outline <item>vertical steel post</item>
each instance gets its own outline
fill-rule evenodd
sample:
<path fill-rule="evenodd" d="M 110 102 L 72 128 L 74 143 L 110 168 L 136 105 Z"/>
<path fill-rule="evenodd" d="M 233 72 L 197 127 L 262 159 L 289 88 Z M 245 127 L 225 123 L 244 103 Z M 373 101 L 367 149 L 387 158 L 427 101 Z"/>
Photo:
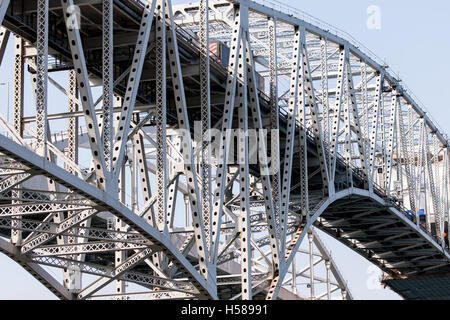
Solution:
<path fill-rule="evenodd" d="M 310 68 L 306 46 L 306 30 L 301 26 L 301 36 L 304 41 L 301 41 L 301 58 L 300 62 L 303 67 L 301 69 L 301 79 L 304 79 L 304 85 L 299 85 L 297 94 L 299 103 L 296 117 L 299 124 L 299 157 L 300 161 L 299 165 L 301 189 L 300 194 L 300 207 L 302 214 L 306 219 L 310 218 L 308 175 L 308 153 L 307 130 L 307 124 L 306 120 L 307 116 L 307 103 L 308 103 L 311 117 L 313 122 L 317 122 L 313 127 L 315 131 L 316 141 L 319 139 L 321 131 L 319 130 L 318 115 L 317 116 L 318 111 L 316 107 L 315 98 L 311 81 Z M 320 146 L 322 141 L 317 144 L 317 148 L 322 176 L 323 186 L 326 190 L 328 183 L 328 177 L 324 171 L 326 164 L 325 159 L 320 159 L 325 156 Z M 284 228 L 287 230 L 287 218 L 286 216 Z"/>
<path fill-rule="evenodd" d="M 374 106 L 376 108 L 375 113 L 372 117 L 371 133 L 370 134 L 369 143 L 370 147 L 368 155 L 369 167 L 369 190 L 372 191 L 376 166 L 376 156 L 378 137 L 381 110 L 382 106 L 383 96 L 384 74 L 382 71 L 377 78 Z"/>
<path fill-rule="evenodd" d="M 345 136 L 344 145 L 344 152 L 347 164 L 346 173 L 347 171 L 347 188 L 353 188 L 353 175 L 351 167 L 352 163 L 353 154 L 352 149 L 352 141 L 351 120 L 349 106 L 350 105 L 349 96 L 350 92 L 349 91 L 350 73 L 346 70 L 350 67 L 347 58 L 344 69 L 345 71 L 344 77 L 343 92 L 343 97 L 342 102 L 343 106 L 344 126 L 344 132 Z M 345 55 L 348 56 L 348 53 Z"/>
<path fill-rule="evenodd" d="M 343 97 L 344 91 L 344 80 L 345 72 L 346 56 L 348 51 L 344 47 L 340 47 L 340 51 L 338 71 L 338 76 L 336 84 L 336 94 L 333 120 L 331 126 L 330 148 L 331 160 L 329 164 L 329 176 L 330 180 L 329 193 L 331 195 L 335 193 L 334 188 L 336 167 L 337 153 L 337 148 L 339 140 L 340 121 L 342 104 Z"/>
<path fill-rule="evenodd" d="M 367 65 L 366 61 L 361 61 L 361 93 L 362 107 L 364 115 L 362 129 L 362 134 L 365 140 L 365 146 L 366 160 L 367 158 L 368 153 L 369 129 L 369 112 L 368 97 L 367 86 L 368 82 L 367 75 Z"/>
<path fill-rule="evenodd" d="M 243 20 L 240 14 L 239 6 L 234 6 L 234 18 L 235 24 L 233 28 L 233 36 L 230 45 L 230 56 L 228 68 L 228 73 L 226 85 L 224 107 L 224 116 L 222 121 L 221 134 L 221 139 L 219 149 L 218 162 L 214 192 L 212 218 L 213 216 L 212 246 L 211 261 L 215 264 L 217 260 L 223 210 L 224 196 L 227 173 L 228 165 L 228 156 L 230 141 L 230 131 L 232 124 L 237 80 L 236 73 L 241 43 L 242 31 L 241 25 Z"/>
<path fill-rule="evenodd" d="M 328 83 L 328 42 L 327 38 L 321 38 L 320 40 L 321 44 L 321 48 L 320 52 L 321 62 L 320 66 L 321 70 L 321 82 L 322 98 L 323 128 L 323 136 L 325 144 L 328 147 L 330 143 L 330 119 Z M 329 159 L 330 153 L 328 153 L 327 162 L 329 164 L 331 160 Z"/>
<path fill-rule="evenodd" d="M 38 147 L 38 154 L 43 157 L 47 157 L 47 136 L 48 132 L 47 127 L 47 103 L 48 73 L 48 17 L 49 7 L 48 0 L 37 0 L 37 50 L 36 65 L 37 69 L 36 80 L 36 128 Z"/>
<path fill-rule="evenodd" d="M 308 233 L 309 247 L 309 254 L 310 274 L 310 298 L 312 301 L 315 297 L 315 290 L 314 286 L 315 282 L 314 275 L 314 256 L 313 245 L 314 237 L 313 233 L 309 231 Z"/>
<path fill-rule="evenodd" d="M 184 166 L 184 171 L 186 178 L 186 182 L 189 189 L 189 199 L 192 210 L 192 214 L 196 246 L 200 271 L 203 277 L 208 280 L 211 286 L 215 288 L 215 269 L 214 265 L 210 266 L 209 252 L 207 246 L 207 240 L 205 235 L 204 220 L 201 207 L 201 195 L 198 186 L 197 172 L 195 168 L 192 139 L 191 140 L 189 119 L 187 111 L 187 105 L 178 46 L 176 30 L 172 9 L 169 0 L 166 4 L 168 12 L 166 22 L 171 26 L 166 28 L 169 30 L 167 37 L 167 50 L 169 58 L 170 71 L 175 99 L 178 124 L 181 131 L 181 141 Z"/>
<path fill-rule="evenodd" d="M 68 122 L 68 138 L 67 157 L 74 162 L 78 164 L 78 117 L 74 116 L 70 116 Z M 68 82 L 69 86 L 68 90 L 70 95 L 68 103 L 68 112 L 72 114 L 78 111 L 78 106 L 76 102 L 70 97 L 77 97 L 78 93 L 76 74 L 76 70 L 69 70 L 69 80 Z M 75 174 L 74 170 L 68 169 L 73 174 Z"/>
<path fill-rule="evenodd" d="M 126 166 L 124 162 L 121 169 L 118 181 L 118 191 L 119 199 L 122 203 L 126 203 Z M 126 251 L 122 250 L 118 250 L 114 252 L 114 265 L 116 268 L 122 264 L 126 259 Z M 125 282 L 119 279 L 115 279 L 115 290 L 117 294 L 125 293 L 126 285 L 125 287 Z M 114 225 L 116 230 L 125 231 L 124 225 L 121 220 L 115 217 L 115 221 Z"/>
<path fill-rule="evenodd" d="M 277 19 L 270 17 L 268 21 L 269 59 L 269 64 L 270 72 L 269 76 L 270 92 L 270 105 L 271 135 L 271 147 L 270 151 L 271 155 L 271 162 L 273 170 L 272 177 L 272 191 L 274 215 L 276 217 L 280 217 L 280 170 L 278 170 L 280 163 L 280 153 L 279 148 L 280 144 L 279 129 L 279 117 L 278 94 L 278 73 L 277 42 Z"/>
<path fill-rule="evenodd" d="M 305 80 L 304 79 L 304 66 L 301 58 L 303 50 L 303 46 L 304 36 L 299 26 L 295 27 L 295 41 L 291 69 L 289 102 L 287 118 L 287 126 L 284 162 L 282 176 L 283 177 L 282 184 L 280 215 L 278 223 L 280 244 L 280 251 L 282 256 L 284 255 L 286 244 L 286 236 L 285 223 L 288 219 L 289 203 L 289 198 L 291 191 L 291 176 L 293 161 L 296 122 L 297 118 L 297 113 L 299 109 L 304 110 L 304 99 L 298 101 L 298 92 L 299 88 L 303 90 Z"/>
<path fill-rule="evenodd" d="M 199 40 L 201 45 L 200 60 L 200 82 L 202 135 L 201 146 L 201 162 L 200 167 L 201 171 L 202 199 L 202 211 L 205 230 L 206 242 L 209 250 L 211 249 L 212 235 L 211 218 L 211 165 L 210 161 L 211 153 L 211 140 L 210 131 L 211 127 L 210 110 L 210 80 L 209 75 L 210 71 L 209 28 L 209 0 L 200 0 L 200 13 Z"/>
<path fill-rule="evenodd" d="M 23 137 L 23 119 L 24 109 L 23 105 L 24 101 L 24 71 L 23 46 L 24 42 L 22 38 L 18 36 L 15 36 L 14 47 L 14 72 L 13 95 L 13 122 L 15 131 L 19 134 L 20 137 Z M 22 240 L 22 231 L 14 228 L 15 227 L 21 227 L 21 216 L 15 216 L 16 220 L 12 220 L 11 239 L 10 238 L 12 244 L 19 245 Z M 17 190 L 11 190 L 11 197 L 14 199 L 21 199 L 21 192 Z M 18 204 L 21 202 L 13 199 L 12 204 Z M 12 207 L 13 212 L 19 213 L 16 207 Z M 18 182 L 18 178 L 16 177 L 14 182 Z M 20 189 L 20 184 L 15 187 Z M 9 110 L 7 110 L 8 114 Z"/>
<path fill-rule="evenodd" d="M 61 0 L 61 4 L 64 12 L 64 16 L 68 38 L 68 42 L 71 50 L 74 67 L 77 73 L 77 80 L 80 93 L 82 107 L 84 112 L 91 151 L 93 157 L 94 169 L 96 176 L 97 184 L 102 190 L 106 190 L 105 169 L 105 163 L 103 153 L 102 141 L 95 111 L 86 63 L 80 32 L 80 26 L 77 20 L 77 13 L 74 7 L 73 0 Z"/>
<path fill-rule="evenodd" d="M 405 166 L 405 171 L 407 179 L 408 187 L 409 201 L 411 210 L 414 215 L 416 214 L 416 207 L 414 186 L 414 182 L 413 178 L 411 174 L 411 166 L 409 153 L 407 139 L 405 135 L 403 116 L 403 112 L 400 103 L 397 109 L 397 124 L 399 141 L 401 148 L 401 154 L 404 160 Z"/>
<path fill-rule="evenodd" d="M 102 109 L 103 123 L 103 130 L 102 134 L 103 150 L 108 178 L 111 178 L 111 174 L 113 171 L 113 160 L 112 162 L 114 128 L 113 123 L 113 111 L 114 103 L 113 90 L 114 84 L 113 61 L 113 53 L 114 49 L 113 44 L 113 0 L 103 0 L 103 31 L 102 35 L 103 47 L 103 105 Z M 112 188 L 117 187 L 117 184 L 111 179 L 107 185 L 108 188 Z"/>
<path fill-rule="evenodd" d="M 165 1 L 159 1 L 156 8 L 156 72 L 157 76 L 156 85 L 156 142 L 157 146 L 156 155 L 156 171 L 157 213 L 157 226 L 160 231 L 165 230 L 166 213 L 166 189 L 167 185 L 166 176 L 166 154 L 167 150 L 166 133 L 166 75 L 167 71 L 166 66 L 166 26 L 165 22 L 166 6 Z"/>
<path fill-rule="evenodd" d="M 394 144 L 395 126 L 397 110 L 396 111 L 397 105 L 397 97 L 395 91 L 393 91 L 391 99 L 391 103 L 389 112 L 390 114 L 389 129 L 387 147 L 387 160 L 385 166 L 385 186 L 387 195 L 391 197 L 392 170 L 393 172 L 393 152 Z"/>
<path fill-rule="evenodd" d="M 249 153 L 248 124 L 248 103 L 247 80 L 247 63 L 245 58 L 247 55 L 246 37 L 248 33 L 244 32 L 242 38 L 242 42 L 240 52 L 240 57 L 238 69 L 238 87 L 236 105 L 238 112 L 239 131 L 238 144 L 239 179 L 240 191 L 240 210 L 239 223 L 240 241 L 241 249 L 240 253 L 241 275 L 242 300 L 252 300 L 252 285 L 251 270 L 252 266 L 251 241 L 250 211 L 249 192 L 249 161 L 248 157 Z M 248 18 L 247 8 L 241 6 L 241 14 Z"/>

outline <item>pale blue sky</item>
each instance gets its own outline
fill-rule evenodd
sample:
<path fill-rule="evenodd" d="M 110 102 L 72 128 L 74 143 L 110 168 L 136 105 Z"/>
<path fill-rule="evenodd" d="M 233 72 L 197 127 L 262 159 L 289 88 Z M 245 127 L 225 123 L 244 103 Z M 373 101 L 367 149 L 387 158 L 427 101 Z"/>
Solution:
<path fill-rule="evenodd" d="M 382 0 L 346 0 L 342 1 L 328 0 L 302 1 L 285 1 L 279 1 L 302 10 L 349 33 L 389 64 L 420 99 L 445 132 L 450 132 L 450 113 L 444 93 L 448 90 L 446 76 L 450 70 L 448 55 L 450 48 L 448 33 L 450 29 L 450 2 L 441 0 L 420 1 L 416 0 L 398 0 L 394 1 Z M 346 279 L 355 299 L 395 299 L 397 295 L 388 290 L 378 289 L 369 289 L 367 283 L 373 275 L 369 263 L 350 250 L 329 240 L 327 245 Z M 34 278 L 5 256 L 0 254 L 0 299 L 53 299 L 54 295 L 41 285 Z M 366 26 L 367 17 L 366 10 L 371 5 L 378 5 L 381 10 L 381 30 L 369 30 Z M 12 67 L 3 65 L 0 69 L 0 82 L 10 81 Z M 0 97 L 4 97 L 6 93 L 5 87 L 0 87 Z"/>

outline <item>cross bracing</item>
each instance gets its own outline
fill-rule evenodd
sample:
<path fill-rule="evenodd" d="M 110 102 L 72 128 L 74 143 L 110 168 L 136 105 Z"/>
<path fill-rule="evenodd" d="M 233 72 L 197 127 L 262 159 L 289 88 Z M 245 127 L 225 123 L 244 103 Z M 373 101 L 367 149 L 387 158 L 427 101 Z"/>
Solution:
<path fill-rule="evenodd" d="M 171 0 L 45 0 L 31 1 L 3 0 L 0 4 L 0 60 L 3 66 L 7 42 L 14 43 L 14 89 L 13 120 L 0 116 L 0 250 L 21 265 L 62 299 L 349 299 L 353 297 L 342 274 L 315 229 L 324 231 L 384 270 L 386 283 L 396 290 L 398 281 L 424 277 L 448 277 L 449 267 L 448 237 L 449 201 L 448 141 L 443 133 L 385 64 L 351 39 L 345 39 L 284 8 L 272 8 L 248 0 L 224 1 L 202 0 L 198 3 L 172 6 Z M 52 89 L 66 98 L 63 106 L 49 93 Z M 62 269 L 58 279 L 45 270 L 49 267 Z M 31 77 L 31 89 L 26 86 L 23 77 Z M 32 105 L 23 103 L 29 93 Z"/>

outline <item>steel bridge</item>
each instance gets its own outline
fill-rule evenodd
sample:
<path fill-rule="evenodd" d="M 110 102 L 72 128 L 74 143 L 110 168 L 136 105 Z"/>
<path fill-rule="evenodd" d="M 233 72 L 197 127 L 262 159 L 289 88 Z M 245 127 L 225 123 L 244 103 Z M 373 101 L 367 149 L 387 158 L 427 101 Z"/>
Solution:
<path fill-rule="evenodd" d="M 246 0 L 204 0 L 186 5 L 173 5 L 170 0 L 0 0 L 0 63 L 13 65 L 12 116 L 0 115 L 0 251 L 12 258 L 61 299 L 353 299 L 345 280 L 317 231 L 322 230 L 382 269 L 383 282 L 406 299 L 450 299 L 450 258 L 448 238 L 449 202 L 449 141 L 397 76 L 371 52 L 344 33 L 291 8 Z M 306 282 L 308 291 L 298 289 Z"/>

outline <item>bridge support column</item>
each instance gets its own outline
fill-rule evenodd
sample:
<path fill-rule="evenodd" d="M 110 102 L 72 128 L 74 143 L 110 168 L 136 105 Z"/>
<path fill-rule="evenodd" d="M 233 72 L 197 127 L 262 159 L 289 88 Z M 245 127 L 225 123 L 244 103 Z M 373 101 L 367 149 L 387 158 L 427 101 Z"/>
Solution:
<path fill-rule="evenodd" d="M 114 82 L 113 57 L 114 53 L 113 40 L 113 0 L 103 0 L 103 22 L 102 20 L 103 62 L 102 66 L 103 72 L 103 83 L 102 128 L 102 136 L 103 152 L 105 164 L 105 171 L 107 180 L 111 182 L 107 184 L 108 191 L 112 193 L 117 193 L 117 185 L 113 178 L 114 174 L 113 161 L 113 148 L 114 126 L 113 112 L 114 104 L 114 99 L 113 92 Z"/>
<path fill-rule="evenodd" d="M 201 175 L 201 194 L 202 212 L 205 224 L 205 232 L 207 248 L 211 254 L 212 236 L 212 212 L 211 189 L 211 136 L 210 132 L 211 126 L 210 84 L 210 59 L 209 36 L 209 0 L 200 0 L 200 23 L 199 40 L 201 44 L 200 61 L 201 119 L 202 133 L 201 148 L 201 161 L 200 165 Z"/>
<path fill-rule="evenodd" d="M 280 188 L 280 156 L 279 116 L 278 83 L 277 38 L 277 18 L 270 18 L 268 22 L 269 52 L 269 62 L 270 74 L 269 78 L 270 92 L 270 116 L 272 133 L 271 134 L 271 147 L 270 151 L 271 155 L 272 171 L 272 192 L 274 213 L 274 217 L 278 218 L 280 215 L 280 195 L 281 197 Z"/>
<path fill-rule="evenodd" d="M 14 71 L 13 94 L 13 119 L 14 129 L 21 138 L 23 138 L 23 119 L 24 105 L 23 107 L 24 99 L 24 61 L 23 56 L 24 50 L 23 46 L 24 42 L 22 38 L 18 36 L 15 36 L 14 40 Z M 11 232 L 11 242 L 15 245 L 20 245 L 22 241 L 22 230 L 12 229 Z M 19 183 L 11 193 L 12 199 L 21 199 L 21 192 L 16 190 L 21 188 Z M 13 226 L 21 228 L 21 216 L 16 216 L 17 220 L 13 220 Z M 11 204 L 21 204 L 20 200 L 13 200 Z M 15 212 L 20 214 L 16 207 L 12 207 Z M 19 182 L 19 177 L 16 177 L 15 183 Z M 7 110 L 9 119 L 9 114 L 10 110 Z"/>

